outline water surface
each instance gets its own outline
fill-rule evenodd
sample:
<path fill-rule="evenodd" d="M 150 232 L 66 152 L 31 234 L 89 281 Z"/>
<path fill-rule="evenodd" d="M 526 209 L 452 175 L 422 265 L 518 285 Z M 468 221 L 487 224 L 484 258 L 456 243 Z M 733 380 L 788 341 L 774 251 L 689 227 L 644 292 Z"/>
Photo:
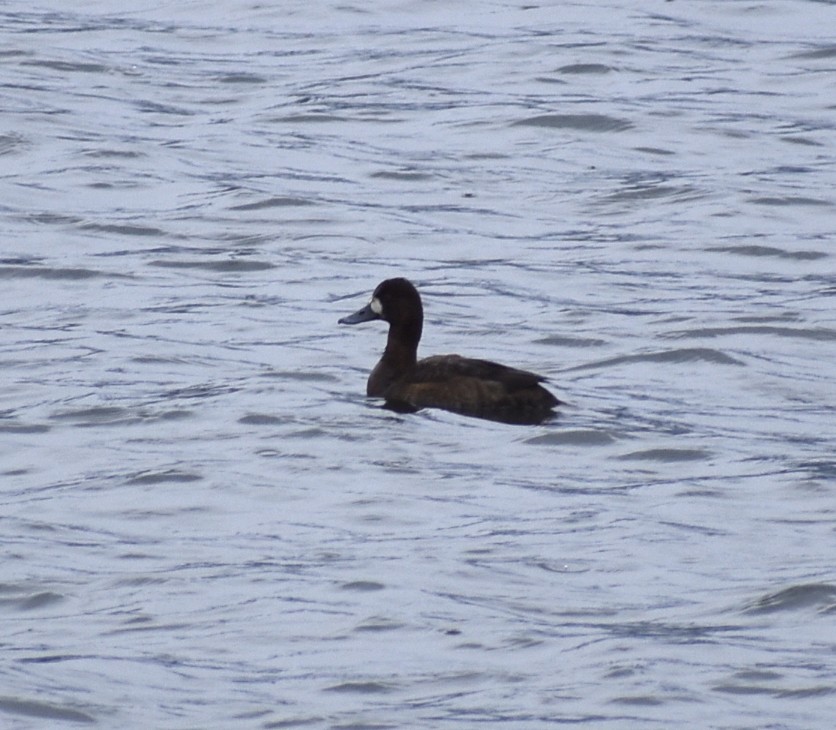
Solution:
<path fill-rule="evenodd" d="M 364 4 L 142 3 L 131 6 L 100 0 L 75 10 L 60 2 L 3 6 L 0 162 L 3 396 L 0 405 L 2 531 L 0 709 L 3 726 L 430 728 L 544 728 L 569 723 L 593 727 L 830 728 L 836 707 L 836 574 L 834 567 L 836 280 L 833 253 L 836 199 L 833 4 L 812 1 L 493 4 L 382 2 Z M 335 320 L 362 305 L 381 278 L 412 278 L 426 301 L 424 354 L 460 352 L 542 372 L 566 405 L 553 423 L 517 428 L 434 411 L 399 417 L 364 397 L 365 380 L 383 345 L 382 325 L 340 329 Z"/>

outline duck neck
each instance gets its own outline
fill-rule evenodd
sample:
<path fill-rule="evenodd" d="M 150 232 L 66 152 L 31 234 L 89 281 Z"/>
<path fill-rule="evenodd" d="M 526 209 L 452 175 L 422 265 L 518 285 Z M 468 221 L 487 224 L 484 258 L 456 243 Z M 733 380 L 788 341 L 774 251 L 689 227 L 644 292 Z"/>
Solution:
<path fill-rule="evenodd" d="M 382 360 L 393 365 L 400 371 L 413 368 L 417 360 L 417 350 L 422 332 L 422 316 L 390 325 L 386 347 L 383 354 Z"/>

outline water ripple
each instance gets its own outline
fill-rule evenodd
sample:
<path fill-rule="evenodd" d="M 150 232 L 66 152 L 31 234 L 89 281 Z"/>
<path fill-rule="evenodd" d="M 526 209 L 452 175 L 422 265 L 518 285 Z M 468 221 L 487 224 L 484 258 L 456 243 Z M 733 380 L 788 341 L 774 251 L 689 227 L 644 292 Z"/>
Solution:
<path fill-rule="evenodd" d="M 804 584 L 793 586 L 762 596 L 745 608 L 745 612 L 751 614 L 768 614 L 786 611 L 795 611 L 813 609 L 820 614 L 831 614 L 836 613 L 836 585 L 826 584 Z"/>
<path fill-rule="evenodd" d="M 539 127 L 551 129 L 571 129 L 580 131 L 603 132 L 617 132 L 629 129 L 633 126 L 629 121 L 599 114 L 544 114 L 513 122 L 514 126 L 524 126 Z"/>

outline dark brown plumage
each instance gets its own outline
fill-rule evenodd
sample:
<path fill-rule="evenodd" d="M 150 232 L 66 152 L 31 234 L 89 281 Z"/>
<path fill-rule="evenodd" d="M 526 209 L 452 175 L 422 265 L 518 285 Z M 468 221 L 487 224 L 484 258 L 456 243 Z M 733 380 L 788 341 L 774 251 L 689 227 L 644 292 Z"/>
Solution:
<path fill-rule="evenodd" d="M 423 310 L 420 296 L 414 286 L 403 277 L 384 281 L 376 288 L 369 304 L 354 314 L 338 320 L 343 324 L 355 324 L 380 318 L 389 323 L 387 344 L 382 357 L 370 375 L 367 384 L 367 395 L 385 398 L 387 407 L 400 412 L 413 412 L 426 407 L 439 408 L 465 415 L 514 424 L 537 424 L 553 415 L 553 409 L 561 402 L 540 384 L 546 379 L 536 374 L 484 360 L 465 358 L 455 355 L 434 356 L 417 361 L 417 350 L 423 327 Z"/>

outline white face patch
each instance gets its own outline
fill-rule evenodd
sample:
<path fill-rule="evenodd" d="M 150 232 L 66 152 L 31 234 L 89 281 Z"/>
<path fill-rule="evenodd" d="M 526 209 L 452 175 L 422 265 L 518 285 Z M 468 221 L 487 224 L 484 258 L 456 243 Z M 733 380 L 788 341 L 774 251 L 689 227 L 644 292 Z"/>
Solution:
<path fill-rule="evenodd" d="M 382 304 L 378 298 L 374 297 L 371 300 L 369 305 L 371 309 L 376 315 L 381 316 L 383 309 Z"/>

